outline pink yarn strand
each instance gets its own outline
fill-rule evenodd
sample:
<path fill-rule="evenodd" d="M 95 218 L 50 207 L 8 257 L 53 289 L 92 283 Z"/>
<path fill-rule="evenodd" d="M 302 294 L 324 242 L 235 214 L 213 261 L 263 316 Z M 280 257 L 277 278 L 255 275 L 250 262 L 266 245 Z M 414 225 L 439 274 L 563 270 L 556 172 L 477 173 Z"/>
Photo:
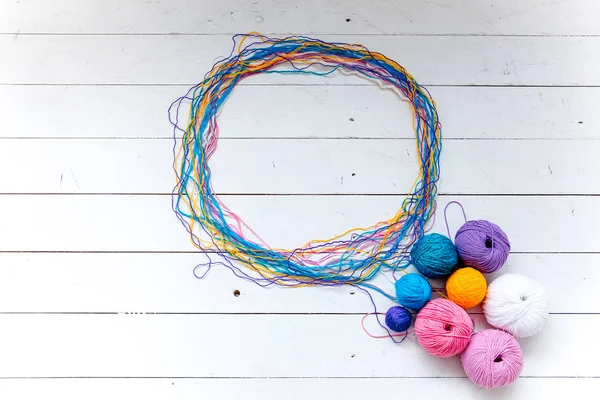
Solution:
<path fill-rule="evenodd" d="M 369 332 L 364 325 L 364 321 L 367 317 L 371 315 L 375 315 L 378 319 L 377 315 L 385 315 L 385 313 L 375 312 L 371 312 L 366 314 L 361 318 L 361 325 L 363 330 L 366 334 L 372 338 L 379 339 L 388 338 L 391 336 L 393 337 L 406 336 L 408 335 L 408 331 L 407 331 L 403 333 L 397 333 L 395 334 L 389 333 L 385 335 L 375 335 Z"/>

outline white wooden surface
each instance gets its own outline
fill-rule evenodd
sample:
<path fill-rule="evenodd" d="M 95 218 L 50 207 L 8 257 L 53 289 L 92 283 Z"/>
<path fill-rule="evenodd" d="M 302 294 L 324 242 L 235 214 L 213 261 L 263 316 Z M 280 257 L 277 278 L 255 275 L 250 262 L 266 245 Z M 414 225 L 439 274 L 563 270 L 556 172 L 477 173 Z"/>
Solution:
<path fill-rule="evenodd" d="M 422 1 L 305 0 L 148 1 L 0 0 L 0 317 L 0 399 L 236 399 L 425 398 L 470 399 L 593 398 L 600 389 L 597 336 L 600 325 L 600 241 L 596 232 L 600 222 L 600 24 L 600 2 L 593 0 Z M 465 378 L 457 359 L 442 360 L 425 355 L 411 335 L 402 346 L 367 337 L 359 327 L 362 314 L 372 309 L 367 298 L 352 288 L 263 289 L 235 278 L 228 270 L 216 266 L 203 281 L 193 278 L 193 267 L 212 255 L 198 254 L 171 210 L 169 193 L 174 183 L 171 167 L 171 139 L 165 108 L 203 75 L 216 58 L 229 52 L 231 34 L 256 30 L 272 35 L 309 34 L 328 40 L 362 43 L 397 60 L 427 86 L 437 102 L 445 134 L 439 204 L 461 200 L 471 218 L 493 219 L 507 231 L 514 247 L 505 270 L 533 276 L 549 289 L 551 317 L 543 334 L 520 341 L 525 354 L 524 376 L 511 387 L 491 392 L 476 388 Z M 258 76 L 237 87 L 219 118 L 222 140 L 213 162 L 214 184 L 226 203 L 274 245 L 292 246 L 391 216 L 414 179 L 416 165 L 409 110 L 394 94 L 364 80 L 345 76 L 326 78 Z M 471 311 L 479 329 L 485 325 L 479 308 Z M 379 276 L 377 283 L 391 291 L 392 281 Z M 439 213 L 433 231 L 445 232 Z M 382 310 L 391 303 L 375 298 Z"/>

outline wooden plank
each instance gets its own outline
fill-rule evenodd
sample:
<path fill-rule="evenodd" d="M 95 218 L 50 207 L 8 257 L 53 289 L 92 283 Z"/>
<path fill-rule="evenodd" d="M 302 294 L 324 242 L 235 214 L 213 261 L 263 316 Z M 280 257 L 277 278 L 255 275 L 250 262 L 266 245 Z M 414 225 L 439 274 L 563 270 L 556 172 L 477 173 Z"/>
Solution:
<path fill-rule="evenodd" d="M 283 33 L 408 34 L 524 34 L 543 35 L 598 34 L 597 17 L 600 12 L 598 2 L 591 0 L 573 0 L 566 2 L 535 0 L 521 1 L 517 0 L 465 2 L 446 0 L 424 2 L 417 0 L 394 2 L 380 0 L 367 3 L 357 0 L 343 2 L 311 0 L 300 3 L 283 0 L 266 0 L 249 3 L 232 0 L 219 1 L 208 4 L 179 0 L 166 2 L 137 0 L 123 3 L 116 0 L 87 2 L 83 3 L 75 0 L 62 0 L 52 5 L 42 0 L 19 2 L 3 0 L 0 18 L 0 32 L 105 33 L 192 33 L 205 34 L 256 31 Z"/>
<path fill-rule="evenodd" d="M 219 193 L 284 194 L 400 194 L 409 192 L 418 174 L 418 156 L 414 140 L 373 139 L 355 140 L 338 139 L 328 140 L 275 140 L 265 139 L 255 140 L 234 139 L 220 141 L 219 149 L 210 162 L 214 190 Z M 173 169 L 173 140 L 126 140 L 8 139 L 2 141 L 0 152 L 0 169 L 11 170 L 18 166 L 19 173 L 1 175 L 0 180 L 1 193 L 170 193 L 176 181 Z M 596 162 L 596 155 L 600 153 L 600 141 L 496 141 L 462 140 L 445 142 L 441 159 L 440 193 L 462 194 L 600 194 L 596 179 L 600 174 L 600 163 Z"/>
<path fill-rule="evenodd" d="M 258 396 L 335 398 L 347 390 L 346 398 L 395 392 L 448 397 L 586 397 L 599 388 L 597 379 L 570 379 L 565 377 L 599 377 L 597 337 L 600 319 L 594 298 L 599 243 L 593 233 L 599 224 L 598 198 L 595 186 L 597 145 L 565 141 L 547 144 L 526 140 L 521 145 L 473 146 L 455 141 L 460 157 L 448 157 L 443 179 L 456 183 L 456 193 L 477 194 L 482 187 L 497 193 L 570 193 L 578 196 L 439 197 L 440 208 L 450 199 L 464 202 L 470 217 L 495 220 L 509 233 L 515 250 L 506 269 L 537 277 L 551 292 L 553 314 L 543 334 L 523 341 L 527 376 L 541 376 L 491 394 L 475 388 L 465 379 L 457 359 L 441 360 L 426 356 L 411 336 L 402 347 L 368 338 L 359 329 L 360 315 L 290 315 L 292 311 L 358 313 L 368 310 L 366 299 L 344 289 L 268 290 L 240 286 L 225 269 L 215 269 L 204 282 L 193 279 L 190 271 L 202 254 L 35 253 L 41 251 L 167 251 L 194 251 L 170 209 L 169 196 L 0 195 L 0 372 L 0 392 L 6 397 L 86 398 L 195 396 L 205 392 L 213 397 Z M 164 111 L 173 91 L 200 79 L 215 58 L 228 52 L 230 34 L 246 28 L 279 33 L 294 29 L 330 40 L 361 42 L 402 62 L 422 82 L 447 91 L 435 100 L 453 104 L 442 121 L 456 139 L 485 137 L 530 139 L 569 138 L 597 139 L 597 88 L 568 86 L 600 86 L 600 33 L 597 23 L 600 3 L 590 0 L 481 3 L 456 7 L 449 0 L 370 3 L 308 0 L 306 4 L 275 0 L 240 6 L 239 0 L 226 0 L 209 5 L 156 2 L 80 2 L 61 0 L 51 5 L 35 0 L 19 2 L 0 0 L 0 47 L 3 57 L 0 81 L 7 88 L 38 83 L 52 89 L 85 90 L 69 97 L 28 85 L 29 94 L 0 95 L 0 105 L 10 121 L 0 123 L 0 135 L 89 137 L 95 130 L 105 137 L 166 137 Z M 142 141 L 118 141 L 105 147 L 98 141 L 43 141 L 3 142 L 0 167 L 10 177 L 0 179 L 0 187 L 62 189 L 80 193 L 88 188 L 166 187 L 169 158 L 161 140 L 149 151 L 129 146 Z M 320 234 L 325 236 L 391 216 L 403 198 L 396 196 L 232 196 L 223 198 L 272 244 L 297 245 Z M 253 137 L 262 126 L 260 120 L 285 104 L 320 120 L 333 114 L 324 107 L 315 115 L 304 104 L 311 102 L 347 104 L 335 99 L 361 95 L 375 104 L 375 98 L 340 85 L 351 84 L 369 91 L 368 82 L 339 76 L 330 79 L 260 76 L 247 84 L 294 85 L 291 103 L 282 86 L 261 87 L 264 105 L 246 85 L 248 95 L 240 97 L 240 110 L 252 103 L 255 114 L 252 125 L 224 114 L 223 127 L 236 136 Z M 382 107 L 360 126 L 355 115 L 342 115 L 323 128 L 335 133 L 336 125 L 356 123 L 356 130 L 368 132 L 378 125 L 374 138 L 409 137 L 406 107 L 381 125 Z M 336 189 L 338 175 L 354 165 L 331 158 L 316 166 L 332 171 L 335 184 L 320 181 L 316 187 L 320 192 L 356 193 L 357 187 L 390 185 L 371 174 L 356 174 L 355 187 Z M 547 85 L 564 87 L 538 98 L 538 88 L 472 88 L 478 96 L 453 100 L 457 88 L 443 85 Z M 186 388 L 165 380 L 4 379 L 28 377 L 195 377 Z M 295 192 L 282 175 L 257 171 L 287 194 Z M 230 315 L 122 315 L 134 312 L 220 312 Z M 294 129 L 304 136 L 322 136 L 316 128 L 299 121 Z M 396 162 L 392 182 L 410 172 L 412 163 Z M 215 173 L 234 176 L 228 162 L 216 160 Z M 272 131 L 295 119 L 281 115 L 273 118 Z M 115 312 L 121 315 L 63 315 L 69 312 Z M 361 159 L 359 151 L 338 146 L 336 150 Z M 126 95 L 122 100 L 110 90 L 121 84 Z M 312 151 L 311 146 L 297 142 L 287 142 L 302 151 Z M 307 161 L 282 153 L 283 163 Z M 367 171 L 387 171 L 388 165 L 372 164 Z M 261 309 L 286 315 L 249 315 Z M 357 115 L 365 106 L 351 104 L 349 109 Z M 298 164 L 286 170 L 302 178 Z M 507 37 L 502 35 L 545 35 L 554 37 Z M 478 329 L 485 327 L 481 315 L 475 315 Z M 434 231 L 444 231 L 439 214 Z M 313 151 L 315 159 L 325 159 L 330 155 Z M 218 152 L 220 158 L 245 152 Z M 97 87 L 110 93 L 95 98 Z M 328 85 L 341 91 L 329 97 Z M 418 379 L 368 379 L 406 376 Z M 463 162 L 468 159 L 477 167 L 469 170 Z M 319 378 L 283 380 L 283 376 Z M 452 227 L 460 225 L 453 210 Z M 427 35 L 392 37 L 386 34 Z M 557 254 L 565 251 L 595 254 Z M 60 314 L 12 314 L 54 312 Z M 243 291 L 235 298 L 232 289 Z"/>
<path fill-rule="evenodd" d="M 229 35 L 205 36 L 45 36 L 25 36 L 15 39 L 13 35 L 0 36 L 0 46 L 3 50 L 4 61 L 0 76 L 0 84 L 192 84 L 200 80 L 216 59 L 229 53 L 232 43 Z M 364 44 L 372 50 L 381 52 L 401 63 L 422 85 L 534 85 L 571 86 L 600 85 L 600 37 L 423 37 L 352 35 L 348 36 L 322 35 L 321 40 Z M 340 74 L 327 77 L 263 74 L 252 78 L 248 83 L 285 83 L 322 84 L 371 83 L 364 79 Z"/>
<path fill-rule="evenodd" d="M 235 277 L 225 267 L 215 266 L 203 281 L 195 279 L 192 274 L 194 266 L 206 261 L 206 256 L 199 254 L 30 254 L 6 254 L 0 254 L 0 313 L 87 313 L 91 312 L 136 313 L 363 313 L 373 311 L 371 303 L 362 292 L 353 287 L 288 289 L 278 288 L 265 289 Z M 487 278 L 490 282 L 496 275 L 511 272 L 524 274 L 540 282 L 549 292 L 549 311 L 553 313 L 600 313 L 600 305 L 597 301 L 597 288 L 600 282 L 600 254 L 512 254 L 504 268 Z M 372 281 L 393 295 L 394 289 L 388 277 L 381 276 Z M 378 308 L 384 311 L 393 304 L 382 296 L 374 295 Z M 434 282 L 434 286 L 443 287 L 443 282 Z M 241 294 L 234 297 L 233 290 L 239 290 Z M 210 255 L 216 262 L 219 257 Z"/>
<path fill-rule="evenodd" d="M 375 86 L 275 86 L 267 88 L 239 85 L 228 100 L 219 118 L 221 138 L 244 137 L 298 137 L 413 138 L 410 108 L 398 100 L 394 93 Z M 5 86 L 0 91 L 0 107 L 8 118 L 0 118 L 0 137 L 118 137 L 171 138 L 171 127 L 166 117 L 166 111 L 171 102 L 188 90 L 182 87 L 139 86 Z M 600 88 L 550 87 L 539 88 L 473 87 L 430 87 L 430 91 L 437 104 L 445 138 L 510 139 L 597 139 L 600 128 L 600 114 L 594 111 L 600 107 Z M 43 125 L 26 123 L 31 118 L 33 98 L 37 104 L 48 105 L 35 108 L 36 120 L 43 121 Z"/>
<path fill-rule="evenodd" d="M 197 400 L 200 393 L 210 399 L 224 399 L 243 398 L 249 400 L 289 400 L 297 398 L 308 398 L 320 400 L 342 397 L 348 400 L 358 400 L 370 397 L 375 398 L 383 398 L 397 392 L 399 387 L 405 397 L 422 396 L 426 398 L 443 398 L 451 400 L 465 399 L 478 400 L 500 399 L 509 397 L 514 400 L 528 400 L 534 398 L 583 398 L 600 390 L 600 380 L 596 378 L 533 378 L 521 377 L 518 381 L 508 387 L 491 391 L 483 390 L 474 385 L 466 378 L 441 379 L 437 378 L 394 378 L 374 380 L 369 378 L 332 379 L 322 378 L 312 379 L 302 378 L 272 379 L 268 378 L 250 379 L 218 379 L 214 378 L 200 379 L 159 379 L 155 378 L 143 379 L 0 379 L 0 391 L 12 400 L 28 400 L 35 398 L 70 400 L 95 400 L 137 398 L 148 400 L 178 399 L 183 400 Z"/>
<path fill-rule="evenodd" d="M 0 250 L 5 251 L 194 251 L 187 234 L 172 210 L 170 196 L 146 196 L 52 195 L 46 196 L 22 195 L 18 196 L 0 196 Z M 599 197 L 579 196 L 548 196 L 540 197 L 518 196 L 439 196 L 437 220 L 432 231 L 446 233 L 440 212 L 448 201 L 457 200 L 463 204 L 470 219 L 485 219 L 497 222 L 510 236 L 513 252 L 600 252 L 600 244 L 596 236 L 591 234 L 600 224 Z M 223 196 L 222 200 L 241 217 L 272 246 L 294 248 L 313 239 L 326 238 L 358 226 L 369 226 L 383 219 L 393 217 L 404 197 L 387 196 Z M 459 211 L 450 211 L 453 232 L 460 226 Z"/>
<path fill-rule="evenodd" d="M 464 376 L 458 357 L 443 359 L 427 355 L 412 335 L 399 347 L 390 341 L 372 339 L 360 330 L 360 315 L 89 315 L 47 315 L 0 315 L 0 351 L 3 355 L 0 371 L 0 377 L 284 377 L 457 377 Z M 600 355 L 600 348 L 594 345 L 600 324 L 600 315 L 552 315 L 541 334 L 520 341 L 525 359 L 523 376 L 599 376 L 600 370 L 597 360 Z M 482 314 L 474 317 L 477 328 L 486 327 Z M 578 354 L 577 363 L 572 363 L 573 354 Z"/>

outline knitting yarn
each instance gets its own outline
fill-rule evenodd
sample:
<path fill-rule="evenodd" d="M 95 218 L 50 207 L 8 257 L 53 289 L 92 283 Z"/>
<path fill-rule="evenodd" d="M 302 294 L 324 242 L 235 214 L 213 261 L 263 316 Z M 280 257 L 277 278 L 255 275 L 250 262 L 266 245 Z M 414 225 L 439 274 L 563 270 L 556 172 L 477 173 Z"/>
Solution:
<path fill-rule="evenodd" d="M 434 279 L 438 279 L 443 278 L 451 274 L 457 263 L 458 259 L 456 248 L 450 239 L 440 234 L 434 233 L 425 235 L 416 242 L 413 246 L 410 253 L 411 257 L 411 263 L 416 267 L 419 272 L 427 277 Z"/>
<path fill-rule="evenodd" d="M 484 314 L 489 324 L 497 328 L 502 329 L 518 337 L 527 337 L 538 333 L 542 330 L 547 318 L 547 302 L 546 291 L 539 283 L 532 279 L 519 274 L 509 273 L 500 276 L 490 283 L 483 307 Z"/>
<path fill-rule="evenodd" d="M 482 273 L 471 267 L 467 267 L 456 270 L 449 278 L 446 283 L 446 290 L 448 298 L 462 308 L 470 308 L 479 304 L 485 298 L 487 287 L 487 283 L 485 278 Z"/>
<path fill-rule="evenodd" d="M 271 38 L 255 33 L 233 36 L 233 48 L 229 56 L 219 59 L 204 77 L 173 103 L 169 109 L 169 119 L 173 127 L 173 154 L 177 182 L 173 192 L 173 209 L 189 234 L 192 243 L 203 253 L 212 253 L 206 269 L 216 264 L 230 268 L 236 276 L 264 287 L 275 285 L 290 287 L 354 285 L 395 298 L 369 282 L 383 270 L 398 272 L 404 270 L 409 264 L 407 256 L 411 245 L 423 234 L 427 223 L 434 213 L 439 175 L 439 158 L 441 150 L 441 126 L 434 101 L 426 90 L 402 66 L 382 54 L 357 44 L 331 43 L 302 36 Z M 224 203 L 213 187 L 209 161 L 217 150 L 219 134 L 218 116 L 236 85 L 261 73 L 272 75 L 330 76 L 341 72 L 364 77 L 395 89 L 406 101 L 413 113 L 419 175 L 400 209 L 391 218 L 336 234 L 332 237 L 313 240 L 288 249 L 269 244 Z M 186 119 L 183 110 L 187 108 L 189 112 Z"/>
<path fill-rule="evenodd" d="M 388 328 L 396 332 L 403 332 L 409 329 L 412 322 L 412 315 L 406 308 L 398 306 L 393 306 L 386 312 L 385 321 Z"/>
<path fill-rule="evenodd" d="M 396 297 L 398 302 L 405 307 L 415 310 L 420 310 L 431 298 L 432 290 L 428 281 L 420 275 L 416 273 L 409 273 L 399 278 L 395 283 Z"/>
<path fill-rule="evenodd" d="M 461 356 L 461 361 L 466 374 L 470 380 L 479 386 L 489 389 L 505 386 L 515 381 L 520 374 L 523 367 L 523 357 L 521 349 L 516 339 L 505 331 L 493 329 L 488 329 L 479 332 L 473 335 L 469 344 Z"/>
<path fill-rule="evenodd" d="M 414 328 L 418 343 L 430 354 L 442 357 L 449 357 L 460 353 L 465 349 L 469 342 L 473 328 L 473 322 L 466 311 L 447 299 L 439 298 L 429 302 L 417 315 Z"/>
<path fill-rule="evenodd" d="M 455 241 L 456 249 L 460 258 L 465 265 L 472 267 L 484 273 L 490 273 L 495 271 L 502 267 L 507 259 L 510 251 L 510 243 L 507 236 L 499 226 L 488 221 L 482 220 L 473 220 L 465 223 L 457 232 L 455 236 Z"/>

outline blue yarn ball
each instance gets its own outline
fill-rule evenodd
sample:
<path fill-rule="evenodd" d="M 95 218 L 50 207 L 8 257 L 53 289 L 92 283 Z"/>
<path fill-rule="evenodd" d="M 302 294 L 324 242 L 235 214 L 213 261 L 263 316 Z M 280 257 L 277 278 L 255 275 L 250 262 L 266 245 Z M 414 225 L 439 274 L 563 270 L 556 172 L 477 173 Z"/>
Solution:
<path fill-rule="evenodd" d="M 398 306 L 393 306 L 386 312 L 385 321 L 386 324 L 389 329 L 396 332 L 403 332 L 408 330 L 411 325 L 412 321 L 412 314 L 405 308 Z"/>
<path fill-rule="evenodd" d="M 417 273 L 410 273 L 403 276 L 395 282 L 396 296 L 398 302 L 404 307 L 415 310 L 420 310 L 431 299 L 432 291 L 431 286 L 427 280 Z"/>
<path fill-rule="evenodd" d="M 433 233 L 422 237 L 414 244 L 411 250 L 411 262 L 417 269 L 420 273 L 427 277 L 434 279 L 444 278 L 450 275 L 453 271 L 458 261 L 458 257 L 456 248 L 450 239 L 440 234 Z"/>

